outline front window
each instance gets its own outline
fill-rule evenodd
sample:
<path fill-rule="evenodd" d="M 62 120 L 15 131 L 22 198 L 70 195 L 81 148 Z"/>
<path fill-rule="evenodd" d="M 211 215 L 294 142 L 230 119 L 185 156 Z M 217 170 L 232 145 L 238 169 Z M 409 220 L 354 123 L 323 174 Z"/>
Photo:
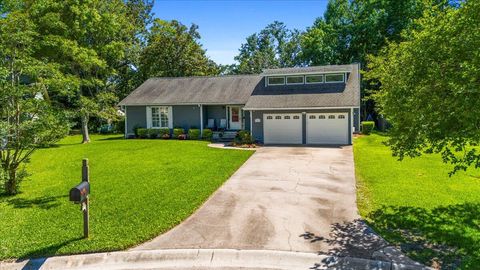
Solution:
<path fill-rule="evenodd" d="M 303 84 L 304 82 L 304 77 L 302 76 L 287 76 L 286 79 L 287 84 Z"/>
<path fill-rule="evenodd" d="M 333 83 L 344 82 L 344 74 L 328 74 L 326 75 L 325 76 L 325 82 L 328 83 Z"/>
<path fill-rule="evenodd" d="M 309 84 L 323 83 L 323 75 L 307 75 L 306 78 L 306 83 Z"/>
<path fill-rule="evenodd" d="M 152 128 L 168 128 L 169 120 L 169 107 L 152 107 L 151 110 L 151 124 Z"/>
<path fill-rule="evenodd" d="M 285 83 L 285 77 L 268 77 L 268 85 L 284 85 Z"/>
<path fill-rule="evenodd" d="M 160 128 L 160 115 L 159 108 L 157 107 L 155 107 L 151 109 L 152 117 L 152 127 L 156 128 L 154 127 Z"/>

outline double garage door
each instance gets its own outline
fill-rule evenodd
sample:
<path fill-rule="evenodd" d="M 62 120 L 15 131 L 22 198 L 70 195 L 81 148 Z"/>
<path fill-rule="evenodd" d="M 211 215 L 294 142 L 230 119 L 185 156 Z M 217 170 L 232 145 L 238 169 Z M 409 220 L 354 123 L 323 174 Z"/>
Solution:
<path fill-rule="evenodd" d="M 277 114 L 264 114 L 263 118 L 264 124 L 264 144 L 303 144 L 304 131 L 306 144 L 349 144 L 348 113 L 306 113 L 305 129 L 303 126 L 302 113 L 281 113 Z"/>

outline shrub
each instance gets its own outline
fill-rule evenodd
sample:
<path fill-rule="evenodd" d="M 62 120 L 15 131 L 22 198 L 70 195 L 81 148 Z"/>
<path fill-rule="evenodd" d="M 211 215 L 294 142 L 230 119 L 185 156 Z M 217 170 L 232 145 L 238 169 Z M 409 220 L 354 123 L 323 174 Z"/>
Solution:
<path fill-rule="evenodd" d="M 162 128 L 160 129 L 159 130 L 159 137 L 165 138 L 164 137 L 164 135 L 168 135 L 168 138 L 170 138 L 170 129 L 168 128 Z"/>
<path fill-rule="evenodd" d="M 136 124 L 133 128 L 133 130 L 136 138 L 137 137 L 138 138 L 139 137 L 138 130 L 142 128 L 141 126 L 137 125 Z"/>
<path fill-rule="evenodd" d="M 254 142 L 254 141 L 249 131 L 243 130 L 242 130 L 238 132 L 235 138 L 235 143 L 242 144 L 253 144 Z"/>
<path fill-rule="evenodd" d="M 213 131 L 210 129 L 203 129 L 202 135 L 202 139 L 209 140 L 211 140 L 213 136 Z"/>
<path fill-rule="evenodd" d="M 159 130 L 157 129 L 148 129 L 148 137 L 152 139 L 158 138 L 159 136 Z"/>
<path fill-rule="evenodd" d="M 200 136 L 200 130 L 198 129 L 190 128 L 188 132 L 188 135 L 189 139 L 196 140 L 198 140 Z"/>
<path fill-rule="evenodd" d="M 125 117 L 121 117 L 118 121 L 115 121 L 113 125 L 114 125 L 114 132 L 117 133 L 124 133 L 125 131 Z"/>
<path fill-rule="evenodd" d="M 148 136 L 148 129 L 144 128 L 138 128 L 136 131 L 137 137 L 140 138 L 147 138 Z"/>
<path fill-rule="evenodd" d="M 373 130 L 375 126 L 375 122 L 373 121 L 363 121 L 361 124 L 361 128 L 362 134 L 369 135 Z"/>
<path fill-rule="evenodd" d="M 183 128 L 174 128 L 173 131 L 173 136 L 174 138 L 178 138 L 180 134 L 181 135 L 185 133 L 185 132 Z"/>
<path fill-rule="evenodd" d="M 177 139 L 180 140 L 186 140 L 187 139 L 187 135 L 185 134 L 182 134 L 178 135 Z"/>

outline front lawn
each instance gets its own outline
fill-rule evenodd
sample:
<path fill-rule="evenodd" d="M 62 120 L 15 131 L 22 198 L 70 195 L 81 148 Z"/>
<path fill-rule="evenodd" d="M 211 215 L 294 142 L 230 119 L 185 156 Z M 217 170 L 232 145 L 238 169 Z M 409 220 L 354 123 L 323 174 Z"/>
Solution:
<path fill-rule="evenodd" d="M 358 190 L 358 205 L 361 214 L 373 228 L 389 241 L 397 245 L 412 258 L 427 264 L 449 269 L 459 267 L 463 269 L 478 269 L 480 262 L 480 170 L 470 170 L 466 172 L 460 172 L 451 177 L 447 176 L 452 167 L 443 163 L 439 155 L 428 155 L 413 159 L 406 159 L 400 162 L 392 156 L 390 150 L 381 143 L 387 138 L 378 134 L 356 138 L 354 142 L 354 151 Z"/>
<path fill-rule="evenodd" d="M 22 193 L 13 197 L 0 196 L 0 259 L 43 256 L 47 255 L 92 252 L 124 249 L 148 240 L 170 229 L 190 215 L 227 179 L 250 157 L 253 151 L 224 150 L 207 147 L 207 142 L 166 140 L 125 140 L 118 136 L 92 136 L 92 143 L 86 145 L 78 144 L 82 139 L 78 136 L 67 137 L 55 147 L 36 151 L 27 169 L 32 175 L 29 180 L 24 182 L 21 188 Z M 90 167 L 91 191 L 90 217 L 91 237 L 87 240 L 82 239 L 82 215 L 79 206 L 68 201 L 68 190 L 81 181 L 81 162 L 84 157 L 89 158 Z"/>

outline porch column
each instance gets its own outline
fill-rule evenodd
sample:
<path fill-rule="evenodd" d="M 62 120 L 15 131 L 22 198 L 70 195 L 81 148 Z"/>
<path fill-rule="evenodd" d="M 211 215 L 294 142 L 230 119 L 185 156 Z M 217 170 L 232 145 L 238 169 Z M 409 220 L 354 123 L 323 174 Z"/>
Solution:
<path fill-rule="evenodd" d="M 224 107 L 227 109 L 225 110 L 226 116 L 226 125 L 225 129 L 227 129 L 228 131 L 229 127 L 229 121 L 230 123 L 229 118 L 229 106 Z"/>
<path fill-rule="evenodd" d="M 200 104 L 198 105 L 200 109 L 200 134 L 203 134 L 203 127 L 204 123 L 203 118 L 203 105 Z"/>
<path fill-rule="evenodd" d="M 250 115 L 250 134 L 253 138 L 253 115 L 252 110 L 249 111 Z"/>

